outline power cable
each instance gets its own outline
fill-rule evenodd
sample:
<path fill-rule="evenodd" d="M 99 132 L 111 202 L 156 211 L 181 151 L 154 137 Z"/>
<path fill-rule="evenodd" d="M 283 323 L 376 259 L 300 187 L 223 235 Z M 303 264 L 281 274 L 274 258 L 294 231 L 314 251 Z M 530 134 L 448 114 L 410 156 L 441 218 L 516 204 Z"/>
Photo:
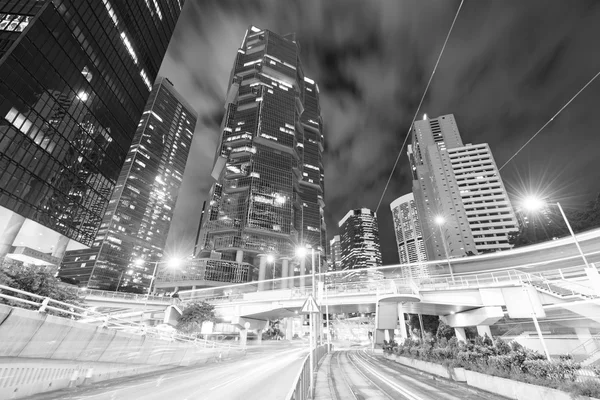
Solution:
<path fill-rule="evenodd" d="M 595 80 L 600 74 L 600 70 L 596 75 L 589 80 L 576 94 L 547 121 L 537 132 L 508 159 L 499 169 L 500 171 L 521 152 L 530 142 L 534 140 L 536 136 L 560 114 L 565 108 L 569 106 L 569 104 Z"/>
<path fill-rule="evenodd" d="M 458 8 L 448 32 L 439 55 L 437 59 L 430 77 L 413 118 L 405 137 L 401 148 L 396 159 L 377 206 L 375 213 L 377 214 L 384 197 L 401 156 L 410 134 L 413 125 L 419 112 L 429 88 L 438 66 L 448 41 L 463 4 L 465 0 L 461 0 Z"/>

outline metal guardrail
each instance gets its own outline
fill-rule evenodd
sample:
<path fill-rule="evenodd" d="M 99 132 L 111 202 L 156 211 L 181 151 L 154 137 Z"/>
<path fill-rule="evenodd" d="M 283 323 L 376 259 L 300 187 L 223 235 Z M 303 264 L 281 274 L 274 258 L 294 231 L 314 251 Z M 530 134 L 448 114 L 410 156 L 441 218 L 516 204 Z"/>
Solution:
<path fill-rule="evenodd" d="M 47 297 L 24 291 L 4 285 L 0 285 L 0 299 L 4 299 L 9 305 L 20 307 L 27 305 L 41 313 L 52 311 L 59 314 L 59 316 L 68 315 L 72 319 L 78 320 L 87 318 L 96 322 L 100 322 L 103 328 L 119 330 L 125 332 L 158 338 L 163 340 L 185 342 L 192 343 L 199 347 L 212 348 L 231 348 L 232 346 L 197 338 L 197 337 L 176 332 L 169 332 L 108 314 L 97 312 L 85 307 L 60 301 Z"/>
<path fill-rule="evenodd" d="M 313 392 L 311 394 L 310 381 L 310 361 L 309 363 L 310 353 L 305 358 L 302 367 L 295 380 L 295 384 L 294 385 L 286 397 L 286 400 L 305 400 L 310 398 L 314 398 L 314 387 L 312 388 Z M 327 345 L 321 345 L 312 350 L 316 361 L 314 367 L 313 375 L 318 369 L 319 363 L 323 356 L 328 353 Z M 315 378 L 314 382 L 316 382 Z"/>

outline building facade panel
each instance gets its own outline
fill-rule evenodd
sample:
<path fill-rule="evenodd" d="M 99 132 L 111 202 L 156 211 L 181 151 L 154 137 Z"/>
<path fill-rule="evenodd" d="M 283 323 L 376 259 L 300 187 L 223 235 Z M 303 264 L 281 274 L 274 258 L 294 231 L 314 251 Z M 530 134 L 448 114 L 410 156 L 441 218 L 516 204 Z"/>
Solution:
<path fill-rule="evenodd" d="M 60 270 L 60 276 L 76 279 L 83 283 L 87 282 L 87 287 L 114 290 L 117 286 L 140 292 L 148 288 L 156 263 L 161 262 L 165 245 L 190 149 L 197 117 L 193 109 L 177 92 L 168 79 L 160 77 L 155 84 L 140 121 L 97 236 L 90 251 L 68 252 Z M 83 271 L 79 266 L 86 254 L 93 258 Z"/>
<path fill-rule="evenodd" d="M 4 207 L 87 246 L 92 245 L 112 193 L 140 117 L 165 51 L 183 2 L 175 0 L 156 0 L 148 7 L 135 0 L 57 1 L 10 0 L 0 3 L 0 206 Z M 151 9 L 160 10 L 162 17 L 153 14 Z"/>
<path fill-rule="evenodd" d="M 200 233 L 198 257 L 206 257 L 216 252 L 224 260 L 247 262 L 256 266 L 261 256 L 271 254 L 279 260 L 285 257 L 294 257 L 296 247 L 300 245 L 316 248 L 324 260 L 326 252 L 326 235 L 323 214 L 324 178 L 322 161 L 323 137 L 317 84 L 304 75 L 299 56 L 299 47 L 293 35 L 282 36 L 252 26 L 247 31 L 232 68 L 225 106 L 226 111 L 221 127 L 221 138 L 217 148 L 212 176 L 216 181 L 211 190 L 208 211 Z"/>

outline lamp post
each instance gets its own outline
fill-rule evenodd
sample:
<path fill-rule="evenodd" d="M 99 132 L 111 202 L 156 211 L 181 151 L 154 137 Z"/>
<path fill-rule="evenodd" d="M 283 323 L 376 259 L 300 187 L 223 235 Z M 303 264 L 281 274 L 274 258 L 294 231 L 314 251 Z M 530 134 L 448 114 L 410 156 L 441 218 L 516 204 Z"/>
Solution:
<path fill-rule="evenodd" d="M 310 331 L 309 342 L 310 342 L 309 349 L 310 378 L 310 398 L 314 397 L 313 396 L 314 388 L 314 354 L 316 339 L 316 327 L 314 313 L 309 314 Z M 313 300 L 315 297 L 315 274 L 314 251 L 314 247 L 311 247 L 311 256 L 312 282 L 311 289 Z M 302 258 L 306 257 L 307 253 L 307 249 L 304 247 L 300 247 L 296 249 L 296 255 L 298 258 Z"/>
<path fill-rule="evenodd" d="M 547 203 L 543 200 L 534 196 L 528 196 L 523 200 L 522 205 L 525 210 L 532 212 L 537 212 L 541 209 L 548 204 L 554 204 L 552 203 Z M 564 221 L 572 237 L 580 255 L 582 258 L 586 267 L 587 268 L 591 268 L 581 248 L 579 243 L 565 214 L 559 202 L 553 203 L 555 204 L 559 210 Z"/>
<path fill-rule="evenodd" d="M 154 264 L 154 268 L 149 286 L 147 294 L 147 297 L 149 297 L 156 277 L 157 268 L 159 264 L 164 264 L 164 263 L 168 264 L 168 267 L 172 268 L 176 268 L 180 265 L 181 261 L 177 258 L 173 258 L 168 261 L 164 262 L 160 261 L 147 261 L 150 264 Z M 136 266 L 142 266 L 146 261 L 140 258 L 135 261 Z"/>
<path fill-rule="evenodd" d="M 445 239 L 442 229 L 442 227 L 445 223 L 446 222 L 444 217 L 442 216 L 437 216 L 434 220 L 435 224 L 438 226 L 443 245 L 446 255 L 450 275 L 452 280 L 454 281 L 454 277 L 452 268 L 449 257 L 449 253 Z"/>

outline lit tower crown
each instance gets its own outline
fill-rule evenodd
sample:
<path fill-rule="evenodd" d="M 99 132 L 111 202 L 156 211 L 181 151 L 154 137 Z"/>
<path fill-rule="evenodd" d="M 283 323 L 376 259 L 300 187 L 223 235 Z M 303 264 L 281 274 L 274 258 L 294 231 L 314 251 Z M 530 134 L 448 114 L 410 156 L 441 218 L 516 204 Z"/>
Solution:
<path fill-rule="evenodd" d="M 323 145 L 322 122 L 319 103 L 319 90 L 314 81 L 305 77 L 299 57 L 300 50 L 293 35 L 282 36 L 253 26 L 248 29 L 236 56 L 230 79 L 225 105 L 226 110 L 221 126 L 221 137 L 217 148 L 212 175 L 216 181 L 211 190 L 207 217 L 203 223 L 199 244 L 200 254 L 219 253 L 219 258 L 255 264 L 258 255 L 273 254 L 279 257 L 293 257 L 296 245 L 308 245 L 317 249 L 324 255 L 326 247 L 325 225 L 323 215 L 324 177 L 322 159 Z"/>

